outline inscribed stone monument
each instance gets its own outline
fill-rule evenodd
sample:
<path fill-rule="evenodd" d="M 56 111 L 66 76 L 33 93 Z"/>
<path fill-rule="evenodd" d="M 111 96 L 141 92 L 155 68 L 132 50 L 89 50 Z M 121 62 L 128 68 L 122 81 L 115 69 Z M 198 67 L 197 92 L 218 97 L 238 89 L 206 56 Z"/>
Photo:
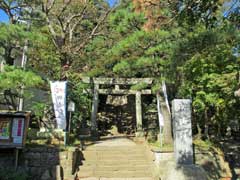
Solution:
<path fill-rule="evenodd" d="M 174 150 L 176 162 L 177 164 L 181 164 L 188 165 L 193 164 L 193 156 L 192 137 L 191 116 L 191 100 L 187 99 L 176 99 L 172 101 L 172 108 L 173 120 L 174 140 Z"/>

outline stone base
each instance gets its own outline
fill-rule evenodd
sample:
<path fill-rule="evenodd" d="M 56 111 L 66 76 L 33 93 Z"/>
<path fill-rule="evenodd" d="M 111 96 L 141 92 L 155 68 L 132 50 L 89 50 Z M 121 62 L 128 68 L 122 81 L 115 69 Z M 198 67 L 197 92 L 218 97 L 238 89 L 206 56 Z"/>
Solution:
<path fill-rule="evenodd" d="M 174 152 L 154 152 L 155 160 L 155 164 L 160 166 L 164 166 L 166 163 L 167 162 L 169 161 L 174 162 Z"/>
<path fill-rule="evenodd" d="M 182 180 L 207 180 L 207 173 L 200 167 L 196 165 L 186 165 L 176 166 L 175 163 L 166 163 L 166 165 L 165 169 L 166 169 L 165 173 L 161 179 L 166 180 L 175 180 L 173 179 Z"/>

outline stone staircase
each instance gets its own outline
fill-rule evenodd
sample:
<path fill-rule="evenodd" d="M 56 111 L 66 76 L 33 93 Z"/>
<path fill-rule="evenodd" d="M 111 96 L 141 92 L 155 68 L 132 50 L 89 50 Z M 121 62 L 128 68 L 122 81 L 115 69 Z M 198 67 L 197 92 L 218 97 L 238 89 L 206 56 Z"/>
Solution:
<path fill-rule="evenodd" d="M 124 143 L 119 140 L 115 140 L 115 145 L 108 142 L 104 142 L 103 144 L 98 145 L 98 143 L 94 146 L 87 147 L 83 152 L 83 158 L 82 165 L 79 166 L 78 179 L 91 178 L 99 178 L 97 179 L 104 178 L 122 178 L 127 179 L 131 178 L 144 180 L 147 179 L 152 180 L 152 175 L 153 163 L 150 157 L 148 157 L 146 149 L 143 145 L 137 144 L 128 144 L 124 146 Z"/>

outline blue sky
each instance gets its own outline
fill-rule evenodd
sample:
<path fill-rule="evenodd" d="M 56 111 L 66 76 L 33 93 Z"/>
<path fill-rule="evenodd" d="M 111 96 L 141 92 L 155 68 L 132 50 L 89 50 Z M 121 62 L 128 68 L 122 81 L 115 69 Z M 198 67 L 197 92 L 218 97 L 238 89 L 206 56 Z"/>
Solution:
<path fill-rule="evenodd" d="M 7 22 L 8 21 L 8 17 L 1 9 L 0 11 L 0 22 Z"/>
<path fill-rule="evenodd" d="M 110 6 L 112 6 L 119 0 L 107 0 Z"/>

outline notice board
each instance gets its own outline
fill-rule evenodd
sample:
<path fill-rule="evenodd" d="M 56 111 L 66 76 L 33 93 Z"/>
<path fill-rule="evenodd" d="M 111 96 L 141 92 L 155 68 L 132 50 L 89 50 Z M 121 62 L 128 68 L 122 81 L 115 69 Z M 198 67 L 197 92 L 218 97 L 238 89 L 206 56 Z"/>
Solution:
<path fill-rule="evenodd" d="M 29 124 L 30 112 L 0 112 L 0 148 L 23 148 L 25 144 L 27 134 L 28 124 Z"/>

